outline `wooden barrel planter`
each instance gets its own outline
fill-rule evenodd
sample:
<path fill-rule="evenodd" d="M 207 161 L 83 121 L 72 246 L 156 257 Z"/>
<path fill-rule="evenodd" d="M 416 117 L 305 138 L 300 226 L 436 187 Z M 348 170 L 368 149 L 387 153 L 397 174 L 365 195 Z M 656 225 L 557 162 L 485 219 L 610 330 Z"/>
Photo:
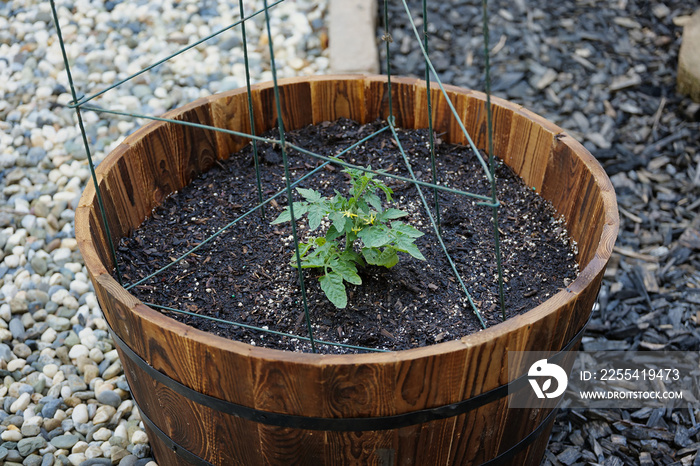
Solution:
<path fill-rule="evenodd" d="M 196 330 L 147 307 L 121 287 L 111 274 L 113 265 L 93 186 L 86 188 L 76 214 L 76 233 L 85 262 L 116 343 L 134 399 L 138 404 L 159 464 L 267 465 L 284 464 L 466 465 L 471 464 L 540 464 L 554 418 L 552 409 L 508 409 L 508 351 L 561 351 L 575 346 L 588 319 L 617 234 L 618 220 L 614 189 L 601 167 L 585 148 L 553 124 L 519 106 L 493 98 L 495 152 L 564 215 L 570 233 L 578 243 L 580 275 L 569 287 L 526 313 L 463 339 L 405 351 L 350 355 L 303 354 L 256 347 Z M 131 233 L 168 194 L 188 184 L 194 177 L 249 143 L 246 139 L 192 127 L 156 121 L 133 133 L 100 164 L 97 173 L 114 242 Z M 330 76 L 280 81 L 283 118 L 287 129 L 344 117 L 366 123 L 388 115 L 386 77 Z M 237 90 L 202 99 L 166 114 L 168 118 L 250 132 L 246 90 Z M 392 79 L 395 123 L 404 128 L 427 128 L 425 82 L 396 78 Z M 485 95 L 449 86 L 448 93 L 478 147 L 486 147 Z M 272 84 L 260 84 L 252 90 L 257 131 L 269 129 L 277 122 Z M 447 142 L 464 143 L 463 137 L 438 89 L 432 89 L 434 126 Z"/>

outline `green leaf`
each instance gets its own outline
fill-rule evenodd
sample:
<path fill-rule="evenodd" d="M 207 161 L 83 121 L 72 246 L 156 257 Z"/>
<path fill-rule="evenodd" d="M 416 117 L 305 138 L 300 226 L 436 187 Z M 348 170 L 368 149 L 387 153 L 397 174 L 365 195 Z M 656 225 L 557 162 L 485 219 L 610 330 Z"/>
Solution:
<path fill-rule="evenodd" d="M 357 200 L 357 205 L 361 212 L 366 213 L 368 213 L 370 209 L 365 199 L 368 196 L 364 196 L 364 197 Z"/>
<path fill-rule="evenodd" d="M 358 179 L 359 185 L 356 182 L 353 191 L 353 197 L 358 198 L 368 186 L 370 178 L 369 179 L 367 176 L 363 176 Z"/>
<path fill-rule="evenodd" d="M 358 233 L 358 237 L 362 239 L 364 244 L 368 248 L 372 248 L 381 247 L 387 245 L 392 239 L 384 226 L 380 225 L 365 228 Z"/>
<path fill-rule="evenodd" d="M 343 173 L 344 172 L 350 175 L 351 179 L 351 183 L 355 183 L 356 178 L 360 176 L 362 172 L 360 170 L 347 167 L 343 169 Z"/>
<path fill-rule="evenodd" d="M 391 222 L 391 226 L 392 230 L 415 239 L 424 235 L 424 233 L 411 226 L 399 221 Z"/>
<path fill-rule="evenodd" d="M 382 211 L 382 206 L 381 199 L 377 195 L 373 193 L 370 193 L 364 196 L 366 201 L 376 210 L 380 212 Z"/>
<path fill-rule="evenodd" d="M 378 249 L 363 248 L 362 252 L 368 264 L 387 267 L 390 268 L 397 264 L 399 259 L 395 249 L 391 248 L 385 248 L 381 253 Z"/>
<path fill-rule="evenodd" d="M 325 259 L 322 255 L 315 251 L 315 252 L 307 256 L 302 259 L 302 268 L 317 268 L 325 266 Z M 293 257 L 293 264 L 296 268 L 296 262 Z"/>
<path fill-rule="evenodd" d="M 308 218 L 310 231 L 316 230 L 320 225 L 327 212 L 327 209 L 324 202 L 321 204 L 313 204 L 309 206 L 308 213 Z"/>
<path fill-rule="evenodd" d="M 353 250 L 344 250 L 340 255 L 339 260 L 349 262 L 361 266 L 365 265 L 362 256 Z"/>
<path fill-rule="evenodd" d="M 387 202 L 390 203 L 392 202 L 392 198 L 393 190 L 382 183 L 377 187 L 383 191 L 386 197 Z"/>
<path fill-rule="evenodd" d="M 342 232 L 338 232 L 335 227 L 335 226 L 331 225 L 326 233 L 325 237 L 327 241 L 331 242 L 338 238 L 338 237 L 342 236 Z"/>
<path fill-rule="evenodd" d="M 331 199 L 329 207 L 329 210 L 344 210 L 344 206 L 347 201 L 345 197 L 343 197 L 340 193 L 336 191 L 336 195 Z"/>
<path fill-rule="evenodd" d="M 294 202 L 293 205 L 295 217 L 298 221 L 301 217 L 308 212 L 308 203 L 304 202 Z M 277 224 L 291 221 L 291 214 L 289 208 L 290 207 L 286 207 L 276 219 L 271 222 L 271 224 Z"/>
<path fill-rule="evenodd" d="M 420 260 L 427 260 L 422 254 L 417 246 L 414 244 L 412 239 L 405 238 L 398 241 L 397 244 L 398 249 L 409 254 L 414 257 Z"/>
<path fill-rule="evenodd" d="M 392 208 L 387 209 L 378 216 L 381 222 L 383 222 L 403 217 L 408 215 L 408 213 L 404 211 L 398 209 Z"/>
<path fill-rule="evenodd" d="M 316 202 L 320 202 L 324 200 L 320 193 L 314 190 L 310 189 L 301 188 L 297 188 L 297 191 L 308 201 L 313 203 Z"/>
<path fill-rule="evenodd" d="M 344 285 L 342 276 L 339 273 L 331 272 L 320 277 L 319 280 L 321 288 L 329 300 L 338 308 L 342 309 L 347 306 L 347 299 L 346 290 Z"/>
<path fill-rule="evenodd" d="M 332 265 L 333 271 L 340 274 L 344 280 L 355 285 L 362 285 L 362 280 L 358 274 L 355 266 L 352 262 L 338 261 L 337 263 Z"/>
<path fill-rule="evenodd" d="M 278 224 L 291 221 L 291 215 L 288 209 L 284 209 L 276 219 L 271 222 L 272 225 Z"/>
<path fill-rule="evenodd" d="M 350 231 L 346 231 L 345 236 L 346 234 L 346 244 L 354 244 L 357 238 L 356 232 L 352 231 L 352 224 L 351 222 L 348 226 L 348 227 Z"/>
<path fill-rule="evenodd" d="M 316 240 L 316 238 L 312 237 L 310 238 L 308 243 L 299 242 L 299 246 L 300 256 L 303 261 L 304 257 L 315 244 Z"/>
<path fill-rule="evenodd" d="M 330 219 L 333 223 L 333 227 L 339 232 L 345 232 L 347 221 L 350 219 L 341 212 L 335 211 L 337 212 L 331 212 L 329 216 Z"/>

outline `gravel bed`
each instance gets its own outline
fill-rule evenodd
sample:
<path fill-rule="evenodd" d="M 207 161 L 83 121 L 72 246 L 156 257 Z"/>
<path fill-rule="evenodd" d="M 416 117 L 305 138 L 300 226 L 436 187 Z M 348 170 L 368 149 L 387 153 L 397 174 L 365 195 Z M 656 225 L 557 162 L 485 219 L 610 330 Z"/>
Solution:
<path fill-rule="evenodd" d="M 584 349 L 700 351 L 700 236 L 700 105 L 675 93 L 676 69 L 684 16 L 692 14 L 698 3 L 679 0 L 545 1 L 490 1 L 490 20 L 493 93 L 525 106 L 570 131 L 601 161 L 616 188 L 621 214 L 621 231 L 590 325 L 582 344 Z M 684 404 L 663 410 L 562 410 L 557 420 L 543 464 L 700 464 L 700 412 Z M 483 47 L 480 2 L 430 2 L 429 21 L 431 58 L 443 82 L 484 90 Z M 391 2 L 390 15 L 392 74 L 424 76 L 424 64 L 400 2 Z M 421 18 L 421 1 L 407 1 L 416 18 Z M 383 27 L 376 33 L 384 61 Z"/>
<path fill-rule="evenodd" d="M 0 375 L 0 464 L 33 466 L 66 465 L 154 465 L 151 449 L 85 269 L 74 236 L 74 215 L 81 191 L 89 180 L 86 156 L 73 111 L 55 104 L 67 104 L 71 97 L 48 0 L 15 0 L 0 3 Z M 238 20 L 238 2 L 185 1 L 57 1 L 77 92 L 90 95 L 193 42 Z M 93 101 L 104 108 L 156 115 L 206 95 L 246 85 L 239 29 L 234 29 Z M 325 73 L 329 64 L 324 49 L 326 0 L 299 0 L 274 7 L 270 12 L 280 77 Z M 144 121 L 83 113 L 93 156 L 97 162 Z M 252 77 L 255 82 L 271 79 L 263 15 L 247 26 Z M 262 1 L 245 1 L 247 15 L 262 7 Z"/>

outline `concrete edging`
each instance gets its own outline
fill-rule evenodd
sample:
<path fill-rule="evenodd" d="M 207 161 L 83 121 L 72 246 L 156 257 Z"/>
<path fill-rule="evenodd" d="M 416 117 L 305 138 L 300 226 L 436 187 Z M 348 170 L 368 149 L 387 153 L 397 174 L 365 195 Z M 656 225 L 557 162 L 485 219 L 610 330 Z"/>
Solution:
<path fill-rule="evenodd" d="M 376 0 L 329 0 L 328 22 L 329 44 L 330 72 L 337 74 L 357 73 L 362 74 L 374 74 L 379 73 L 379 60 L 375 34 L 376 34 L 377 8 Z"/>
<path fill-rule="evenodd" d="M 679 93 L 689 95 L 695 102 L 700 102 L 700 47 L 700 9 L 694 14 L 693 14 L 684 26 L 682 41 L 679 53 L 678 75 L 677 76 Z"/>

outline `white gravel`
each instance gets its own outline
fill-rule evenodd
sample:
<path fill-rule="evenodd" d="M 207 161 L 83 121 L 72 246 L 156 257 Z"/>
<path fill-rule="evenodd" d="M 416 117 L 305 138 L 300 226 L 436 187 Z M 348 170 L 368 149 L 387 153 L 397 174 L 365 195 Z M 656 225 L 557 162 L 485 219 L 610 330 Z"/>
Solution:
<path fill-rule="evenodd" d="M 148 440 L 131 396 L 74 237 L 74 214 L 81 192 L 91 177 L 74 111 L 57 105 L 72 100 L 48 0 L 15 0 L 0 3 L 0 377 L 0 463 L 8 465 L 154 465 Z M 57 6 L 78 95 L 90 95 L 203 37 L 224 28 L 239 19 L 238 1 L 204 2 L 191 0 L 115 1 L 59 0 Z M 234 28 L 105 94 L 91 102 L 102 107 L 156 116 L 197 98 L 246 85 L 239 28 Z M 327 0 L 288 0 L 270 10 L 277 66 L 280 77 L 326 73 L 328 65 L 324 24 Z M 92 155 L 97 162 L 145 121 L 88 112 L 83 113 Z M 251 77 L 255 83 L 271 79 L 263 14 L 247 24 Z M 247 14 L 259 10 L 264 2 L 245 0 Z"/>

